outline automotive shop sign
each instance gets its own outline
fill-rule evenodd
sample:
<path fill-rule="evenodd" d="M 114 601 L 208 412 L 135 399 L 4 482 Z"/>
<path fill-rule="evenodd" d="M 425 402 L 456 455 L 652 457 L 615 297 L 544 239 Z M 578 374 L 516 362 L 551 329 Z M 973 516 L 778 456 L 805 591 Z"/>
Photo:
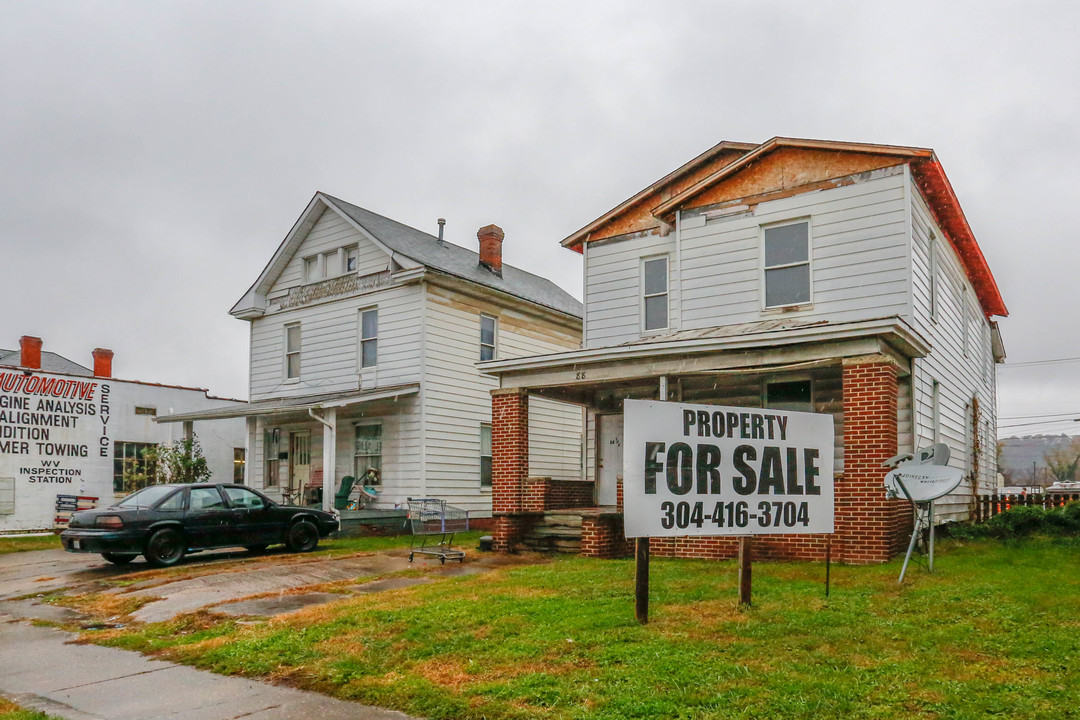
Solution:
<path fill-rule="evenodd" d="M 626 400 L 624 404 L 624 519 L 626 537 L 702 536 L 831 533 L 834 527 L 834 431 L 832 415 L 753 408 L 726 407 L 655 401 Z"/>

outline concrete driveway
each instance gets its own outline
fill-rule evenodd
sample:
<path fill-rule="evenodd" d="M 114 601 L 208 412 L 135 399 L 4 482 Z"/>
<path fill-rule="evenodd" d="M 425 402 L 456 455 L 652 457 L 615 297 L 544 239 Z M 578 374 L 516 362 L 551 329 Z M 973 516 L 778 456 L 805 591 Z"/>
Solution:
<path fill-rule="evenodd" d="M 473 554 L 461 565 L 419 556 L 409 564 L 407 548 L 387 551 L 332 557 L 275 553 L 256 557 L 234 551 L 190 556 L 179 569 L 153 570 L 140 561 L 127 566 L 113 566 L 96 556 L 52 550 L 0 555 L 0 693 L 26 706 L 71 720 L 224 720 L 241 717 L 256 720 L 315 717 L 325 720 L 409 720 L 403 714 L 252 680 L 219 676 L 121 650 L 73 643 L 75 635 L 25 622 L 34 617 L 63 622 L 79 619 L 72 611 L 39 601 L 39 596 L 65 589 L 70 593 L 94 591 L 154 599 L 137 610 L 134 620 L 153 623 L 199 609 L 237 615 L 275 615 L 342 598 L 342 594 L 305 589 L 332 582 L 345 593 L 371 593 L 539 560 L 535 557 L 514 557 Z M 419 574 L 393 575 L 409 568 L 421 570 Z"/>

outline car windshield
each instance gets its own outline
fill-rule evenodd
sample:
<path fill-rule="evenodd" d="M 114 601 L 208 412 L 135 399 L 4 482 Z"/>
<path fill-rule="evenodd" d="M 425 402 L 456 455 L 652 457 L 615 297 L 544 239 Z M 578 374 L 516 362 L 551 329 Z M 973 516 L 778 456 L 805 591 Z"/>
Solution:
<path fill-rule="evenodd" d="M 133 508 L 147 508 L 152 506 L 175 490 L 175 486 L 157 485 L 155 486 L 149 486 L 133 494 L 126 497 L 115 505 L 118 507 Z"/>

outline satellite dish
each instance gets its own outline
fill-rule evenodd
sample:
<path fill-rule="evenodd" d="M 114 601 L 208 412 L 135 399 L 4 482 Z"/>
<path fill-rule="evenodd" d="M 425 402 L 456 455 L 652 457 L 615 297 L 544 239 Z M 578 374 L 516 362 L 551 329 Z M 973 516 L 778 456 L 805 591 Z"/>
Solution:
<path fill-rule="evenodd" d="M 890 471 L 885 478 L 886 497 L 903 499 L 908 498 L 917 503 L 930 501 L 943 496 L 955 490 L 963 480 L 963 470 L 935 464 L 908 463 Z"/>
<path fill-rule="evenodd" d="M 951 453 L 949 446 L 943 443 L 936 443 L 927 448 L 922 448 L 917 451 L 916 463 L 944 466 L 948 465 L 950 459 Z"/>

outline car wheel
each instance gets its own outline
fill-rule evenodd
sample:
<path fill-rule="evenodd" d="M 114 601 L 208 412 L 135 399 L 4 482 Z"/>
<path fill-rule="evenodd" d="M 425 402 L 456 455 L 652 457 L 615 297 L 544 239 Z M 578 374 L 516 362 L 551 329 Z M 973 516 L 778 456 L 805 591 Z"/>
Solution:
<path fill-rule="evenodd" d="M 296 552 L 308 552 L 314 550 L 317 546 L 319 538 L 319 534 L 317 528 L 310 521 L 304 520 L 300 520 L 293 524 L 289 529 L 286 540 L 286 544 L 291 551 Z"/>
<path fill-rule="evenodd" d="M 133 561 L 136 556 L 134 555 L 130 555 L 111 553 L 102 553 L 102 557 L 107 561 L 113 564 L 120 565 L 125 565 Z"/>
<path fill-rule="evenodd" d="M 167 567 L 177 564 L 184 557 L 186 550 L 183 537 L 177 530 L 170 528 L 165 528 L 157 531 L 151 536 L 146 545 L 145 557 L 150 564 L 156 567 Z"/>
<path fill-rule="evenodd" d="M 255 545 L 248 545 L 244 548 L 249 552 L 255 554 L 259 554 L 265 552 L 269 546 L 266 544 L 257 544 Z"/>

